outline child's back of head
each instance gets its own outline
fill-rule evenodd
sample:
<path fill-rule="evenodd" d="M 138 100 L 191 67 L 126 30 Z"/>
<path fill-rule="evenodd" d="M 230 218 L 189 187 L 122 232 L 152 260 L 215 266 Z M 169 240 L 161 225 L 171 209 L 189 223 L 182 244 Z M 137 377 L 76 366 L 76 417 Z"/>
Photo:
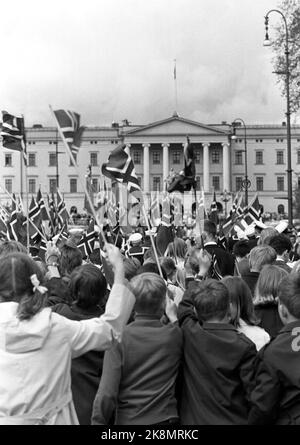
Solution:
<path fill-rule="evenodd" d="M 165 282 L 160 276 L 155 273 L 143 273 L 133 278 L 130 282 L 134 294 L 136 298 L 135 309 L 137 313 L 153 315 L 162 315 L 164 311 L 165 304 L 165 300 L 167 289 Z"/>
<path fill-rule="evenodd" d="M 191 284 L 186 292 L 188 293 L 188 297 L 193 300 L 199 321 L 204 322 L 224 322 L 224 318 L 226 322 L 228 322 L 229 310 L 229 294 L 225 285 L 217 280 L 209 279 L 202 282 L 195 282 Z"/>

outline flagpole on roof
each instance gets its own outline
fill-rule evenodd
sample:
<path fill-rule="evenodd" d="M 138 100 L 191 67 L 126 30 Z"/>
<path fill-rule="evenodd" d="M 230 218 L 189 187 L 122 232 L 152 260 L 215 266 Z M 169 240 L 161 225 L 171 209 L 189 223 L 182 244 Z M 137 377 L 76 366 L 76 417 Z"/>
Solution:
<path fill-rule="evenodd" d="M 175 103 L 175 108 L 174 115 L 177 115 L 178 104 L 177 87 L 177 72 L 176 59 L 174 59 L 174 85 Z"/>
<path fill-rule="evenodd" d="M 79 181 L 84 191 L 86 197 L 91 209 L 93 217 L 97 224 L 99 228 L 101 235 L 103 238 L 105 244 L 107 244 L 107 240 L 102 227 L 101 228 L 101 223 L 98 219 L 97 215 L 94 208 L 94 205 L 88 192 L 85 181 L 82 180 L 78 166 L 77 162 L 74 157 L 72 151 L 69 147 L 67 142 L 61 129 L 59 123 L 53 110 L 50 104 L 49 106 L 50 110 L 53 117 L 56 123 L 57 128 L 61 138 L 64 144 L 66 152 L 70 157 L 72 161 L 72 163 L 76 170 L 78 175 Z"/>

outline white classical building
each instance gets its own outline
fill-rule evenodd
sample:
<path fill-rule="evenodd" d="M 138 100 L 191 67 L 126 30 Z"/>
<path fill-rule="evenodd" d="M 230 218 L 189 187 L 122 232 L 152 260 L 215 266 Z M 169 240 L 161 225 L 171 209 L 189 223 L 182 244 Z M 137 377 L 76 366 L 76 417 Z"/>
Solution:
<path fill-rule="evenodd" d="M 40 187 L 43 193 L 55 191 L 58 184 L 68 206 L 76 205 L 79 211 L 83 210 L 84 195 L 80 179 L 85 181 L 88 165 L 91 165 L 94 188 L 97 189 L 101 183 L 101 164 L 107 161 L 110 152 L 122 141 L 130 148 L 138 178 L 145 192 L 163 190 L 171 170 L 179 172 L 184 167 L 183 146 L 188 135 L 194 148 L 196 167 L 197 189 L 204 189 L 208 207 L 212 199 L 213 191 L 217 192 L 217 200 L 222 203 L 224 192 L 234 195 L 240 188 L 246 174 L 245 167 L 245 144 L 244 131 L 242 127 L 237 128 L 236 140 L 231 140 L 232 126 L 224 122 L 217 124 L 204 124 L 175 115 L 171 117 L 146 125 L 128 125 L 127 120 L 120 124 L 114 123 L 110 126 L 88 127 L 84 131 L 82 144 L 77 159 L 80 171 L 79 176 L 68 156 L 55 128 L 36 125 L 27 129 L 28 153 L 27 188 L 25 182 L 25 172 L 18 152 L 3 149 L 0 155 L 0 200 L 5 204 L 10 202 L 4 188 L 10 193 L 22 194 L 25 203 L 27 194 L 30 198 Z M 251 183 L 249 190 L 249 201 L 258 193 L 260 201 L 266 212 L 278 212 L 278 206 L 283 206 L 287 211 L 287 156 L 286 125 L 247 125 L 247 175 Z M 292 152 L 293 186 L 298 187 L 300 172 L 300 126 L 292 126 Z"/>

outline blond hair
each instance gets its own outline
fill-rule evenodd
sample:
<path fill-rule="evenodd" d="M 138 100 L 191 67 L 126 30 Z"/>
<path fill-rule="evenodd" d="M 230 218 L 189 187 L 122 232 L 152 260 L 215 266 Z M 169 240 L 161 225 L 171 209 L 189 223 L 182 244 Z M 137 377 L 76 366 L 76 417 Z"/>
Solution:
<path fill-rule="evenodd" d="M 167 289 L 165 281 L 158 275 L 154 273 L 143 273 L 133 278 L 130 282 L 132 290 L 136 298 L 135 308 L 136 312 L 140 313 L 153 314 L 158 314 L 162 313 L 165 305 L 165 300 Z"/>
<path fill-rule="evenodd" d="M 289 275 L 287 271 L 280 267 L 273 265 L 267 265 L 262 268 L 256 286 L 254 294 L 254 305 L 262 304 L 270 302 L 276 302 L 278 298 L 278 294 L 279 286 L 282 280 Z"/>

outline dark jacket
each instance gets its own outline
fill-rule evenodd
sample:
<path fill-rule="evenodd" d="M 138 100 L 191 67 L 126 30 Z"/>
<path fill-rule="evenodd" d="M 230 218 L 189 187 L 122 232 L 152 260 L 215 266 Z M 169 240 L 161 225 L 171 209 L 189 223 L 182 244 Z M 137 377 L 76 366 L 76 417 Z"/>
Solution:
<path fill-rule="evenodd" d="M 163 325 L 157 317 L 146 315 L 137 315 L 135 321 L 125 327 L 121 343 L 118 343 L 105 353 L 103 372 L 100 385 L 95 399 L 92 420 L 92 424 L 108 424 L 115 412 L 115 424 L 124 425 L 148 425 L 160 423 L 178 417 L 177 404 L 175 396 L 175 384 L 181 360 L 182 350 L 182 334 L 180 328 L 175 324 Z"/>
<path fill-rule="evenodd" d="M 278 306 L 276 302 L 269 302 L 261 304 L 255 306 L 255 312 L 256 316 L 259 321 L 259 326 L 266 330 L 272 338 L 276 337 L 279 332 L 283 327 L 283 325 L 278 312 Z"/>
<path fill-rule="evenodd" d="M 256 376 L 256 386 L 251 396 L 252 408 L 250 412 L 249 421 L 250 424 L 295 424 L 300 425 L 300 320 L 284 327 L 273 341 L 260 351 L 258 358 L 258 366 Z"/>
<path fill-rule="evenodd" d="M 102 372 L 104 351 L 90 351 L 85 354 L 72 360 L 71 371 L 71 386 L 74 404 L 80 425 L 90 425 L 91 423 L 92 408 L 94 400 L 99 384 Z M 103 308 L 96 307 L 91 310 L 84 310 L 73 303 L 71 307 L 65 304 L 59 304 L 52 307 L 53 311 L 69 319 L 79 321 L 93 318 L 101 316 L 104 312 Z"/>
<path fill-rule="evenodd" d="M 226 251 L 222 248 L 217 245 L 216 243 L 212 244 L 209 243 L 204 246 L 205 250 L 211 255 L 215 255 L 220 272 L 223 277 L 230 275 L 232 276 L 234 273 L 234 269 L 235 263 L 233 255 Z"/>
<path fill-rule="evenodd" d="M 183 425 L 232 425 L 247 424 L 250 396 L 254 383 L 254 364 L 256 356 L 256 349 L 253 343 L 230 324 L 212 323 L 200 324 L 193 309 L 193 302 L 185 296 L 179 306 L 178 317 L 184 336 L 184 354 L 182 392 L 180 410 L 180 420 Z"/>

